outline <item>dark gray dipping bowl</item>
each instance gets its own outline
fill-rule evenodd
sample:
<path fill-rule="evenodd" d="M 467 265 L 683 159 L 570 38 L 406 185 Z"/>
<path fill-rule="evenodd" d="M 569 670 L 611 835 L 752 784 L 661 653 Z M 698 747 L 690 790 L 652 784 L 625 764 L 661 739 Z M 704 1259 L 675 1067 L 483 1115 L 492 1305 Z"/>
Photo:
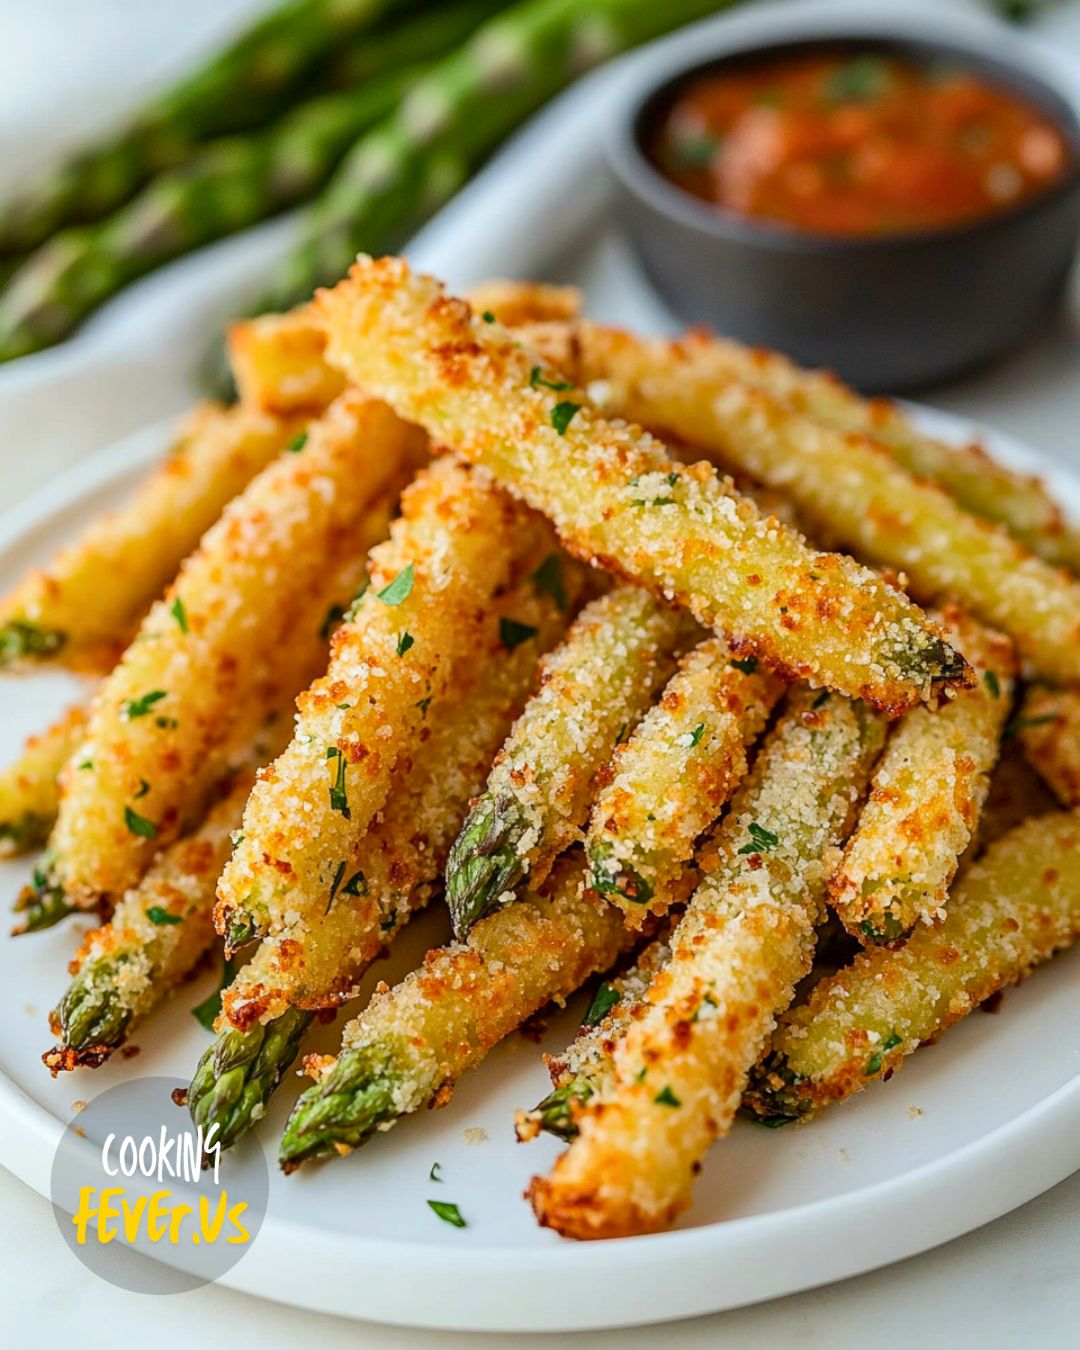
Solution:
<path fill-rule="evenodd" d="M 1075 253 L 1080 229 L 1080 123 L 1069 101 L 1033 73 L 949 42 L 850 34 L 748 46 L 680 70 L 636 96 L 609 141 L 609 160 L 616 182 L 615 213 L 654 285 L 679 319 L 711 327 L 742 342 L 781 349 L 802 364 L 828 367 L 865 390 L 894 391 L 937 382 L 975 367 L 1019 343 L 1058 302 Z M 851 239 L 805 232 L 707 205 L 664 178 L 642 151 L 642 135 L 663 116 L 683 86 L 701 75 L 773 58 L 822 51 L 846 53 L 878 52 L 921 64 L 946 62 L 972 71 L 1027 99 L 1050 116 L 1072 146 L 1072 162 L 1060 179 L 1038 195 L 977 223 L 947 229 Z"/>

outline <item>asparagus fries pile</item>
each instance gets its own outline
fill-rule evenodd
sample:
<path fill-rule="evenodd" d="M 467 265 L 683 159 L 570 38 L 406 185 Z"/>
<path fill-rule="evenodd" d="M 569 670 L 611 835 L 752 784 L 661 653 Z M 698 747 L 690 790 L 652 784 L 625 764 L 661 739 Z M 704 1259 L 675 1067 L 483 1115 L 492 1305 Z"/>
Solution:
<path fill-rule="evenodd" d="M 359 259 L 348 278 L 296 310 L 235 325 L 230 340 L 240 404 L 196 412 L 170 456 L 138 493 L 0 603 L 0 653 L 11 668 L 64 663 L 102 676 L 89 701 L 36 738 L 0 782 L 0 839 L 9 851 L 46 847 L 18 904 L 24 932 L 91 910 L 105 921 L 82 940 L 43 1061 L 53 1073 L 100 1065 L 214 947 L 228 957 L 221 995 L 197 1013 L 216 1033 L 193 1071 L 188 1109 L 231 1147 L 263 1116 L 315 1019 L 354 1001 L 363 973 L 423 905 L 445 898 L 454 938 L 349 1016 L 337 1055 L 306 1057 L 313 1084 L 296 1099 L 279 1147 L 284 1170 L 345 1155 L 422 1107 L 447 1103 L 459 1078 L 532 1014 L 601 976 L 579 1037 L 549 1065 L 554 1090 L 516 1121 L 521 1139 L 547 1129 L 569 1148 L 528 1194 L 540 1222 L 579 1239 L 661 1230 L 687 1205 L 703 1156 L 743 1109 L 772 1125 L 801 1120 L 895 1071 L 913 1050 L 1080 936 L 1080 583 L 1069 570 L 1078 538 L 1037 484 L 990 464 L 995 494 L 984 494 L 969 453 L 922 437 L 893 406 L 867 404 L 829 378 L 705 337 L 663 344 L 587 324 L 572 291 L 503 283 L 479 288 L 471 306 L 395 259 Z M 814 965 L 830 925 L 859 944 L 855 959 Z M 851 553 L 827 552 L 784 522 L 799 519 Z M 665 428 L 710 457 L 669 451 Z M 742 493 L 709 462 L 714 457 L 743 474 Z M 1057 802 L 1021 776 L 1034 770 Z"/>

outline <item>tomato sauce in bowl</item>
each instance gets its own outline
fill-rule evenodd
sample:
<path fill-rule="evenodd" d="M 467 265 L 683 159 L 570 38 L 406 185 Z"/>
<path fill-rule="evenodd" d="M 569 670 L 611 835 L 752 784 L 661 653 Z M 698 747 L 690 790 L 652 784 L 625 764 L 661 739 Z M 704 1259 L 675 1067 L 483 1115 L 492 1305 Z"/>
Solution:
<path fill-rule="evenodd" d="M 643 148 L 654 166 L 672 183 L 714 207 L 820 235 L 862 237 L 944 229 L 986 219 L 1033 198 L 1062 179 L 1075 164 L 1071 143 L 1047 113 L 1020 95 L 964 68 L 940 63 L 920 65 L 889 54 L 814 51 L 701 74 L 684 85 L 643 136 Z"/>

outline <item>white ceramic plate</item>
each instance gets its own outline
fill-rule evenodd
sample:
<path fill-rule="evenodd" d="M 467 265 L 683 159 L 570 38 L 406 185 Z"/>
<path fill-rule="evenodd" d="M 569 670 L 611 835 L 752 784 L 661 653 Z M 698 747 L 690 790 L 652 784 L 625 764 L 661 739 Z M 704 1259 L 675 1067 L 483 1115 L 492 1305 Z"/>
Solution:
<path fill-rule="evenodd" d="M 268 1217 L 254 1246 L 224 1282 L 265 1297 L 369 1319 L 448 1329 L 543 1331 L 625 1325 L 717 1311 L 856 1274 L 946 1241 L 1016 1207 L 1080 1167 L 1080 1043 L 1072 1032 L 1080 1017 L 1080 950 L 1059 959 L 1006 999 L 1001 1016 L 974 1015 L 911 1060 L 902 1075 L 800 1129 L 774 1132 L 743 1124 L 713 1152 L 695 1190 L 695 1206 L 671 1234 L 581 1247 L 537 1229 L 521 1194 L 532 1172 L 546 1169 L 558 1149 L 553 1140 L 520 1147 L 512 1141 L 512 1110 L 537 1100 L 547 1085 L 537 1046 L 515 1035 L 460 1084 L 450 1108 L 410 1119 L 348 1160 L 272 1183 Z M 161 422 L 88 459 L 86 452 L 182 406 L 187 393 L 186 364 L 227 288 L 280 247 L 275 225 L 251 246 L 239 240 L 155 279 L 105 315 L 79 344 L 20 364 L 0 377 L 0 424 L 19 451 L 3 469 L 8 490 L 50 481 L 0 522 L 0 590 L 72 533 L 81 519 L 122 496 L 167 441 Z M 620 72 L 588 81 L 526 131 L 515 156 L 498 160 L 415 244 L 413 258 L 464 285 L 487 274 L 551 275 L 584 283 L 594 314 L 650 328 L 669 323 L 616 244 L 603 233 L 596 145 Z M 206 995 L 212 976 L 185 988 L 135 1035 L 141 1057 L 52 1082 L 37 1058 L 50 1041 L 44 1016 L 63 986 L 78 922 L 32 938 L 0 941 L 0 1159 L 44 1194 L 54 1148 L 73 1104 L 134 1073 L 186 1077 L 208 1040 L 189 1010 Z M 3 685 L 0 758 L 12 756 L 24 735 L 44 724 L 75 688 L 65 676 L 51 676 Z M 1008 437 L 986 435 L 994 454 L 1045 474 L 1071 511 L 1080 516 L 1080 482 Z M 370 977 L 396 979 L 446 934 L 441 916 L 432 913 L 406 931 L 394 956 Z M 765 8 L 714 25 L 734 39 L 775 30 L 776 12 Z M 819 6 L 803 18 L 787 5 L 784 31 L 805 30 L 836 14 L 866 20 L 865 6 Z M 271 1157 L 295 1087 L 285 1083 L 257 1136 Z M 459 1231 L 438 1223 L 424 1202 L 436 1192 L 459 1205 L 470 1226 Z M 957 440 L 972 435 L 971 424 L 920 409 L 928 430 Z M 552 1025 L 543 1049 L 562 1047 L 581 1015 L 578 1005 Z M 11 895 L 29 872 L 26 863 L 0 865 L 0 897 Z M 673 38 L 654 60 L 716 39 L 690 34 Z M 332 1026 L 313 1038 L 313 1048 L 333 1048 Z M 427 1175 L 438 1160 L 445 1185 L 434 1188 Z M 559 191 L 552 202 L 549 169 L 557 162 Z"/>

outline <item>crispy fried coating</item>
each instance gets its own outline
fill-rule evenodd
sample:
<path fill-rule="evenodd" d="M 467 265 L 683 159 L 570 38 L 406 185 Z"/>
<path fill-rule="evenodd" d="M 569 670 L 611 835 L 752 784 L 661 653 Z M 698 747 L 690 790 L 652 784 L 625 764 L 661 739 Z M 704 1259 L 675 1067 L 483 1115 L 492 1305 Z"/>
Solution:
<path fill-rule="evenodd" d="M 40 734 L 29 738 L 18 758 L 0 774 L 0 858 L 35 848 L 44 843 L 55 821 L 60 797 L 59 778 L 62 769 L 82 737 L 89 713 L 89 704 L 83 703 L 71 707 L 52 725 Z"/>
<path fill-rule="evenodd" d="M 592 807 L 586 846 L 595 888 L 622 909 L 629 925 L 639 928 L 650 914 L 662 914 L 679 896 L 679 886 L 699 836 L 712 824 L 748 769 L 748 751 L 765 727 L 770 711 L 782 692 L 782 683 L 750 662 L 739 662 L 720 638 L 707 639 L 688 653 L 658 700 L 616 752 L 608 777 Z"/>
<path fill-rule="evenodd" d="M 774 1036 L 770 1053 L 756 1069 L 745 1103 L 758 1117 L 777 1123 L 810 1115 L 832 1102 L 840 1101 L 878 1079 L 891 1077 L 913 1051 L 1080 936 L 1080 814 L 1076 811 L 1050 813 L 1024 822 L 990 846 L 956 886 L 942 924 L 917 927 L 908 942 L 895 951 L 877 947 L 860 953 L 852 964 L 817 984 L 806 1002 L 791 1008 Z"/>
<path fill-rule="evenodd" d="M 932 923 L 943 917 L 949 889 L 961 857 L 974 837 L 1012 700 L 1015 671 L 1013 643 L 977 623 L 954 605 L 938 616 L 951 642 L 962 652 L 980 677 L 979 683 L 936 710 L 916 708 L 896 725 L 875 773 L 869 795 L 840 864 L 828 883 L 831 904 L 849 932 L 863 942 L 896 943 L 919 922 Z"/>
<path fill-rule="evenodd" d="M 1080 804 L 1080 690 L 1059 691 L 1034 684 L 1027 692 L 1020 711 L 1013 725 L 1029 762 L 1065 807 Z"/>
<path fill-rule="evenodd" d="M 733 377 L 723 357 L 715 358 L 712 344 L 698 337 L 677 341 L 650 339 L 582 323 L 560 339 L 555 333 L 553 356 L 566 362 L 568 376 L 594 392 L 608 411 L 672 433 L 701 448 L 729 470 L 741 472 L 791 496 L 810 530 L 869 563 L 903 571 L 921 602 L 955 598 L 985 622 L 1009 633 L 1026 663 L 1051 681 L 1080 684 L 1080 582 L 1032 553 L 1000 527 L 974 516 L 930 481 L 915 477 L 880 443 L 798 412 L 764 387 Z"/>
<path fill-rule="evenodd" d="M 707 465 L 682 466 L 647 432 L 599 416 L 584 393 L 556 377 L 497 324 L 488 324 L 462 301 L 449 299 L 433 279 L 412 275 L 402 260 L 360 258 L 346 281 L 316 297 L 328 334 L 327 359 L 465 459 L 478 465 L 553 520 L 568 549 L 690 609 L 701 622 L 725 634 L 742 656 L 758 656 L 781 672 L 864 698 L 895 715 L 971 675 L 961 657 L 936 635 L 908 599 L 849 558 L 816 552 L 775 519 L 765 518 Z"/>
<path fill-rule="evenodd" d="M 482 650 L 480 635 L 493 600 L 550 535 L 546 522 L 447 458 L 421 473 L 406 491 L 389 540 L 372 552 L 369 562 L 370 585 L 335 636 L 328 671 L 299 698 L 296 731 L 289 748 L 261 776 L 245 811 L 243 840 L 224 872 L 219 887 L 218 925 L 231 947 L 266 933 L 290 915 L 323 911 L 340 865 L 386 801 L 397 759 L 417 753 L 425 740 L 430 703 L 446 690 L 459 657 Z"/>
<path fill-rule="evenodd" d="M 79 669 L 106 671 L 119 656 L 152 603 L 160 596 L 182 562 L 225 508 L 304 428 L 302 416 L 275 417 L 247 407 L 226 408 L 207 403 L 188 415 L 169 454 L 122 507 L 93 519 L 73 544 L 59 551 L 45 568 L 30 572 L 0 604 L 0 666 L 52 659 Z"/>
<path fill-rule="evenodd" d="M 799 688 L 792 695 L 700 863 L 705 878 L 671 937 L 671 957 L 649 990 L 649 1009 L 615 1047 L 610 1087 L 580 1111 L 577 1137 L 546 1178 L 534 1178 L 529 1194 L 539 1221 L 566 1236 L 586 1239 L 647 1233 L 665 1228 L 688 1203 L 692 1180 L 711 1142 L 729 1130 L 749 1072 L 799 982 L 810 970 L 817 924 L 822 916 L 828 858 L 843 838 L 884 737 L 884 722 L 864 705 Z"/>
<path fill-rule="evenodd" d="M 221 769 L 214 752 L 234 734 L 247 741 L 285 687 L 291 693 L 311 679 L 325 660 L 325 618 L 331 606 L 345 602 L 363 575 L 364 550 L 384 534 L 385 514 L 377 498 L 399 486 L 417 449 L 415 432 L 403 426 L 384 405 L 347 392 L 312 428 L 301 452 L 279 456 L 233 501 L 186 562 L 164 598 L 154 605 L 136 638 L 98 693 L 78 759 L 91 767 L 66 771 L 53 843 L 62 886 L 77 903 L 91 903 L 102 893 L 118 895 L 136 882 L 157 850 L 179 836 L 197 814 L 204 791 Z"/>
<path fill-rule="evenodd" d="M 282 1014 L 288 1006 L 313 1009 L 336 1006 L 354 994 L 356 983 L 368 965 L 439 888 L 440 876 L 449 847 L 475 794 L 482 788 L 490 762 L 536 678 L 538 655 L 558 640 L 568 620 L 567 613 L 529 579 L 503 599 L 489 616 L 480 634 L 481 649 L 461 660 L 447 693 L 429 707 L 426 737 L 417 751 L 398 760 L 388 801 L 366 834 L 356 840 L 338 868 L 323 912 L 281 915 L 223 999 L 225 1017 L 239 1030 Z M 500 634 L 502 620 L 508 616 L 536 630 L 532 639 L 507 648 Z M 566 559 L 563 573 L 566 601 L 572 606 L 585 581 L 580 568 Z"/>

